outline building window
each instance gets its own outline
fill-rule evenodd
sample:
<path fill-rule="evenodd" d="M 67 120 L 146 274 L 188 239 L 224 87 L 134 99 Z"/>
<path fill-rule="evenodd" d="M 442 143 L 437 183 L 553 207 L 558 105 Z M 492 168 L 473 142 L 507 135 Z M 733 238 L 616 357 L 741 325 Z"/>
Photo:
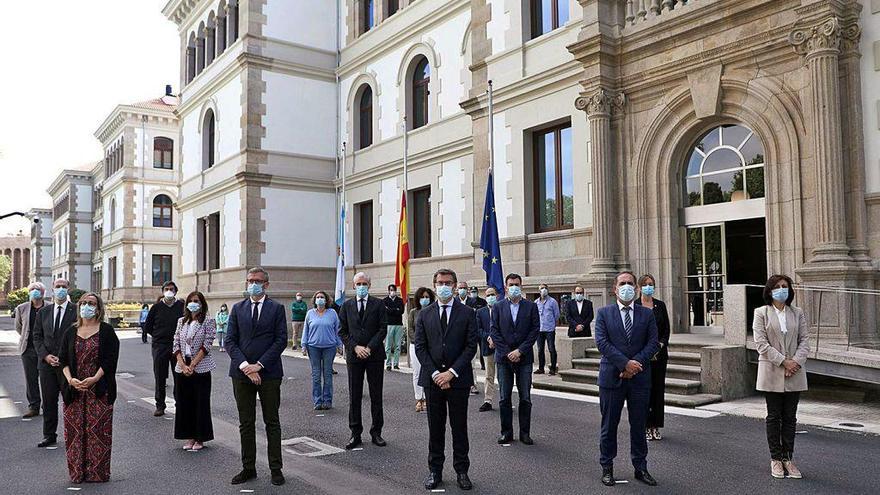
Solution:
<path fill-rule="evenodd" d="M 217 45 L 217 57 L 225 51 L 227 44 L 227 17 L 224 15 L 225 7 L 221 5 L 217 21 L 216 41 Z"/>
<path fill-rule="evenodd" d="M 196 74 L 196 51 L 194 38 L 191 37 L 189 45 L 186 49 L 187 84 L 191 82 L 195 78 Z"/>
<path fill-rule="evenodd" d="M 374 25 L 374 0 L 362 0 L 362 13 L 363 17 L 362 32 L 365 33 L 372 29 Z"/>
<path fill-rule="evenodd" d="M 172 280 L 172 255 L 162 255 L 152 254 L 152 286 L 157 287 L 161 286 L 166 282 Z"/>
<path fill-rule="evenodd" d="M 214 166 L 215 162 L 215 117 L 212 109 L 208 109 L 204 117 L 202 130 L 203 152 L 203 171 Z"/>
<path fill-rule="evenodd" d="M 569 0 L 530 0 L 530 9 L 532 25 L 532 39 L 536 38 L 552 31 L 564 25 L 569 19 Z"/>
<path fill-rule="evenodd" d="M 399 0 L 387 0 L 386 17 L 390 17 L 390 16 L 395 14 L 399 9 Z"/>
<path fill-rule="evenodd" d="M 226 45 L 232 45 L 234 41 L 239 38 L 239 6 L 237 1 L 231 1 L 228 7 L 228 12 L 227 29 L 229 36 L 229 41 Z"/>
<path fill-rule="evenodd" d="M 115 198 L 111 198 L 109 204 L 109 229 L 112 234 L 116 229 L 116 202 Z"/>
<path fill-rule="evenodd" d="M 698 206 L 765 197 L 764 178 L 764 149 L 758 137 L 749 129 L 741 125 L 730 124 L 714 128 L 703 136 L 694 147 L 688 159 L 685 188 L 687 193 L 686 206 Z"/>
<path fill-rule="evenodd" d="M 103 273 L 100 268 L 93 271 L 92 273 L 91 290 L 94 292 L 99 293 L 103 288 L 103 277 L 102 279 Z"/>
<path fill-rule="evenodd" d="M 108 274 L 109 278 L 108 283 L 108 287 L 112 289 L 117 287 L 117 257 L 110 257 L 108 260 Z"/>
<path fill-rule="evenodd" d="M 418 58 L 413 72 L 411 92 L 412 96 L 411 121 L 411 128 L 414 129 L 421 127 L 427 124 L 429 120 L 429 100 L 430 66 L 427 59 L 423 56 Z"/>
<path fill-rule="evenodd" d="M 220 257 L 220 215 L 219 212 L 197 220 L 197 262 L 198 270 L 203 271 L 219 269 L 220 265 L 219 261 Z"/>
<path fill-rule="evenodd" d="M 374 262 L 373 251 L 373 201 L 369 201 L 355 205 L 356 223 L 356 235 L 358 251 L 357 252 L 357 259 L 359 264 L 368 264 Z"/>
<path fill-rule="evenodd" d="M 430 187 L 425 187 L 411 192 L 412 206 L 412 223 L 413 227 L 412 248 L 414 258 L 431 257 L 431 219 L 430 196 L 431 192 Z"/>
<path fill-rule="evenodd" d="M 369 85 L 364 85 L 359 99 L 358 120 L 358 128 L 357 133 L 359 140 L 357 149 L 362 149 L 368 147 L 372 144 L 373 100 L 372 91 Z"/>
<path fill-rule="evenodd" d="M 96 251 L 100 250 L 102 246 L 103 231 L 103 227 L 99 227 L 93 231 L 93 249 Z"/>
<path fill-rule="evenodd" d="M 168 138 L 160 137 L 153 140 L 153 164 L 154 168 L 167 169 L 173 169 L 173 141 Z"/>
<path fill-rule="evenodd" d="M 570 122 L 565 125 L 534 133 L 534 197 L 536 230 L 540 232 L 573 228 L 573 193 L 574 189 L 572 173 L 572 144 Z"/>
<path fill-rule="evenodd" d="M 53 216 L 56 220 L 62 215 L 68 212 L 70 205 L 70 201 L 69 194 L 65 194 L 58 203 L 55 204 L 53 210 Z"/>
<path fill-rule="evenodd" d="M 172 206 L 172 200 L 166 195 L 162 194 L 155 197 L 153 201 L 153 227 L 171 228 L 173 219 Z"/>
<path fill-rule="evenodd" d="M 205 30 L 204 23 L 199 25 L 197 32 L 196 44 L 197 54 L 196 73 L 198 74 L 202 72 L 205 67 L 206 57 L 206 49 Z"/>
<path fill-rule="evenodd" d="M 210 26 L 205 29 L 206 47 L 206 66 L 211 64 L 214 61 L 216 52 L 216 40 L 215 42 L 216 31 L 215 27 Z M 209 23 L 209 24 L 213 23 L 213 18 Z"/>

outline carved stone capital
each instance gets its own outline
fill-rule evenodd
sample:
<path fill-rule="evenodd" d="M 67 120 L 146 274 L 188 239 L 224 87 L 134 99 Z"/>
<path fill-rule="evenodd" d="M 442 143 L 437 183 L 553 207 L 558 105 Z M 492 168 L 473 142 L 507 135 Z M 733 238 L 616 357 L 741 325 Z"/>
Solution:
<path fill-rule="evenodd" d="M 621 92 L 614 92 L 601 88 L 589 97 L 578 97 L 575 102 L 575 107 L 579 110 L 585 111 L 588 117 L 599 116 L 609 116 L 613 114 L 622 113 L 625 105 L 625 95 Z"/>
<path fill-rule="evenodd" d="M 794 46 L 797 53 L 808 57 L 812 55 L 818 54 L 830 51 L 839 52 L 842 34 L 842 30 L 839 18 L 832 16 L 812 26 L 796 29 L 789 35 L 789 42 Z"/>
<path fill-rule="evenodd" d="M 843 26 L 841 34 L 841 44 L 840 49 L 842 53 L 859 53 L 859 47 L 862 31 L 857 21 L 856 20 Z"/>

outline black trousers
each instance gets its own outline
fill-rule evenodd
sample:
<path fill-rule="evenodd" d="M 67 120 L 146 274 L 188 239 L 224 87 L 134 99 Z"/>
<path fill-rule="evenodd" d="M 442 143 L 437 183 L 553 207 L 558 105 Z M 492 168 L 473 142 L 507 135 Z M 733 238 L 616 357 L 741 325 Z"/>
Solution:
<path fill-rule="evenodd" d="M 153 367 L 155 382 L 155 401 L 157 410 L 165 410 L 166 406 L 166 387 L 169 370 L 171 371 L 173 380 L 175 379 L 173 371 L 176 362 L 176 358 L 172 354 L 172 343 L 164 344 L 165 343 L 156 344 L 154 341 L 152 348 Z"/>
<path fill-rule="evenodd" d="M 282 470 L 281 431 L 279 413 L 281 394 L 281 379 L 263 380 L 260 385 L 256 385 L 249 381 L 233 379 L 232 385 L 239 416 L 239 424 L 242 464 L 244 469 L 255 470 L 256 464 L 256 435 L 255 431 L 256 415 L 256 399 L 259 394 L 261 410 L 267 437 L 267 453 L 270 470 Z"/>
<path fill-rule="evenodd" d="M 144 323 L 140 323 L 141 332 L 142 340 L 143 343 L 147 343 L 147 334 L 144 330 Z"/>
<path fill-rule="evenodd" d="M 617 435 L 623 407 L 626 402 L 630 432 L 630 452 L 632 465 L 637 470 L 646 470 L 648 447 L 646 436 L 646 415 L 650 393 L 648 386 L 634 386 L 631 380 L 623 380 L 621 386 L 614 388 L 600 387 L 600 405 L 601 419 L 600 442 L 600 465 L 604 468 L 613 467 L 613 462 L 617 454 Z"/>
<path fill-rule="evenodd" d="M 30 344 L 21 356 L 25 376 L 26 386 L 26 395 L 28 402 L 28 410 L 39 411 L 41 404 L 41 396 L 39 374 L 39 357 L 34 347 Z"/>
<path fill-rule="evenodd" d="M 384 370 L 383 365 L 384 361 L 378 360 L 363 361 L 355 359 L 347 363 L 348 379 L 350 401 L 349 424 L 353 437 L 358 437 L 363 433 L 362 416 L 363 385 L 365 375 L 368 383 L 370 399 L 372 424 L 370 431 L 371 436 L 381 435 L 384 423 L 383 406 L 383 388 Z"/>
<path fill-rule="evenodd" d="M 212 381 L 210 372 L 204 373 L 194 373 L 190 377 L 182 374 L 176 374 L 176 384 L 174 390 L 176 403 L 175 426 L 174 438 L 178 439 L 193 440 L 200 442 L 210 441 L 214 439 L 210 402 Z"/>
<path fill-rule="evenodd" d="M 772 460 L 792 460 L 796 432 L 797 414 L 797 408 L 799 400 L 800 392 L 793 392 L 777 393 L 765 392 L 765 396 L 767 407 L 766 428 L 768 444 Z"/>
<path fill-rule="evenodd" d="M 665 382 L 668 360 L 664 359 L 663 360 L 653 361 L 650 363 L 651 375 L 651 391 L 648 405 L 647 422 L 646 424 L 647 428 L 662 428 L 664 424 L 665 390 Z"/>
<path fill-rule="evenodd" d="M 468 401 L 470 394 L 470 388 L 441 390 L 437 385 L 432 383 L 430 387 L 425 388 L 429 433 L 429 469 L 433 472 L 442 475 L 445 458 L 445 445 L 447 414 L 452 435 L 453 447 L 453 466 L 456 473 L 467 473 L 470 465 L 469 456 L 469 444 L 467 426 Z"/>
<path fill-rule="evenodd" d="M 57 438 L 58 414 L 58 402 L 61 391 L 62 384 L 66 381 L 63 374 L 61 366 L 53 367 L 42 361 L 39 366 L 39 379 L 42 398 L 43 416 L 43 432 L 44 438 Z"/>
<path fill-rule="evenodd" d="M 557 353 L 555 343 L 555 337 L 556 333 L 555 331 L 547 332 L 541 331 L 538 335 L 537 343 L 538 351 L 538 368 L 542 370 L 545 368 L 546 359 L 545 356 L 545 345 L 549 348 L 550 360 L 550 367 L 555 370 L 557 366 Z"/>

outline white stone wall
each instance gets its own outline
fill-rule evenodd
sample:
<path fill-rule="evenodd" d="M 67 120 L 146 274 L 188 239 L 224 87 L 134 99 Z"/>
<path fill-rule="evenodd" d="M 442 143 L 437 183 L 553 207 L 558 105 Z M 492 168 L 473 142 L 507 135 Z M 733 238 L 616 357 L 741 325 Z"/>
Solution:
<path fill-rule="evenodd" d="M 336 112 L 334 106 L 336 95 L 336 83 L 266 71 L 262 74 L 267 88 L 262 100 L 266 107 L 266 114 L 262 122 L 267 131 L 262 143 L 263 149 L 272 152 L 283 152 L 325 157 L 335 157 L 335 128 Z"/>
<path fill-rule="evenodd" d="M 865 1 L 860 20 L 862 29 L 861 46 L 861 79 L 863 119 L 865 150 L 866 184 L 866 193 L 880 193 L 880 0 Z"/>
<path fill-rule="evenodd" d="M 337 28 L 334 21 L 337 14 L 338 2 L 331 2 L 327 0 L 311 0 L 279 1 L 268 1 L 264 8 L 267 23 L 263 28 L 263 35 L 268 38 L 272 38 L 296 44 L 315 47 L 325 50 L 336 51 L 335 37 Z"/>
<path fill-rule="evenodd" d="M 261 212 L 267 228 L 261 236 L 266 245 L 266 251 L 262 256 L 262 264 L 269 266 L 291 266 L 330 267 L 335 266 L 336 218 L 335 193 L 293 190 L 267 187 L 262 189 L 262 195 L 266 203 L 266 208 Z M 291 205 L 303 205 L 296 209 L 298 214 L 291 215 Z"/>
<path fill-rule="evenodd" d="M 92 205 L 93 191 L 91 185 L 83 184 L 78 184 L 73 187 L 75 187 L 77 199 L 76 211 L 91 213 L 93 209 Z"/>
<path fill-rule="evenodd" d="M 75 252 L 82 253 L 92 253 L 92 232 L 91 225 L 86 223 L 76 223 L 71 226 L 75 228 L 76 236 L 76 244 L 74 247 Z"/>
<path fill-rule="evenodd" d="M 220 213 L 220 268 L 235 267 L 241 265 L 242 248 L 240 234 L 242 230 L 241 214 L 242 204 L 239 191 L 233 191 L 222 195 L 208 199 L 180 213 L 181 217 L 180 227 L 181 233 L 180 270 L 184 273 L 193 273 L 197 271 L 198 254 L 197 256 L 198 242 L 197 228 L 199 219 L 214 213 Z"/>
<path fill-rule="evenodd" d="M 241 127 L 242 105 L 241 101 L 243 88 L 240 78 L 234 77 L 224 84 L 215 92 L 191 108 L 181 117 L 182 152 L 182 178 L 184 182 L 202 173 L 202 120 L 207 108 L 213 108 L 215 116 L 215 167 L 239 153 L 241 148 L 242 129 Z M 223 174 L 227 178 L 232 174 Z"/>
<path fill-rule="evenodd" d="M 398 184 L 398 178 L 390 178 L 382 181 L 378 201 L 374 202 L 373 213 L 379 217 L 378 229 L 374 229 L 374 235 L 378 235 L 380 243 L 378 251 L 374 251 L 374 262 L 392 262 L 396 261 L 401 194 Z"/>
<path fill-rule="evenodd" d="M 465 215 L 469 220 L 472 214 L 466 206 L 470 204 L 471 194 L 466 194 L 466 176 L 461 158 L 442 163 L 441 168 L 442 172 L 439 178 L 439 194 L 440 200 L 437 210 L 441 225 L 432 225 L 432 229 L 439 229 L 441 252 L 436 254 L 447 255 L 463 254 L 470 247 L 467 241 L 465 219 Z"/>

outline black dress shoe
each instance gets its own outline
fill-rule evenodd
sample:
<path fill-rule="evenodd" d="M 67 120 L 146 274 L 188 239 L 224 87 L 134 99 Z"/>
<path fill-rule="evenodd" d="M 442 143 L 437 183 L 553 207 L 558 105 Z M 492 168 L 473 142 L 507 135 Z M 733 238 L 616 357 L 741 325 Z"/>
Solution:
<path fill-rule="evenodd" d="M 551 367 L 549 370 L 549 375 L 551 375 L 552 376 L 557 374 L 557 368 L 555 367 Z"/>
<path fill-rule="evenodd" d="M 657 486 L 657 481 L 645 470 L 635 470 L 635 478 L 640 481 L 650 486 Z"/>
<path fill-rule="evenodd" d="M 534 374 L 544 374 L 544 369 L 542 368 L 538 368 L 538 369 L 534 371 Z"/>
<path fill-rule="evenodd" d="M 512 435 L 507 435 L 503 434 L 497 440 L 498 444 L 507 444 L 512 443 L 513 439 Z"/>
<path fill-rule="evenodd" d="M 528 434 L 520 434 L 520 442 L 524 444 L 525 445 L 532 445 L 535 443 L 534 442 Z"/>
<path fill-rule="evenodd" d="M 237 485 L 256 478 L 257 474 L 255 470 L 244 469 L 232 478 L 231 483 L 233 485 Z"/>
<path fill-rule="evenodd" d="M 21 417 L 26 419 L 35 417 L 39 415 L 39 410 L 35 409 L 28 409 L 30 410 Z"/>
<path fill-rule="evenodd" d="M 154 417 L 159 417 L 164 415 L 165 413 L 164 409 L 156 409 L 153 414 Z"/>
<path fill-rule="evenodd" d="M 491 411 L 493 408 L 492 404 L 489 402 L 484 402 L 477 411 L 482 412 Z"/>
<path fill-rule="evenodd" d="M 613 468 L 603 468 L 603 473 L 601 478 L 602 482 L 605 486 L 615 486 L 615 481 L 613 473 Z"/>
<path fill-rule="evenodd" d="M 382 447 L 386 446 L 387 444 L 385 440 L 379 435 L 373 435 L 372 438 L 372 443 L 377 446 Z"/>
<path fill-rule="evenodd" d="M 393 368 L 389 365 L 387 366 L 386 367 L 386 371 L 391 371 L 392 369 Z"/>
<path fill-rule="evenodd" d="M 57 443 L 57 439 L 54 437 L 47 437 L 37 445 L 39 449 L 40 448 L 43 448 L 55 445 Z"/>
<path fill-rule="evenodd" d="M 285 484 L 285 479 L 280 469 L 276 470 L 271 470 L 271 484 L 278 486 Z"/>
<path fill-rule="evenodd" d="M 396 365 L 392 367 L 394 368 L 392 369 L 396 370 L 400 370 L 400 369 L 399 365 Z"/>
<path fill-rule="evenodd" d="M 352 437 L 349 441 L 345 446 L 345 450 L 350 450 L 360 446 L 362 442 L 361 438 L 358 436 L 356 437 Z"/>
<path fill-rule="evenodd" d="M 442 482 L 442 475 L 439 473 L 430 472 L 424 481 L 424 485 L 425 489 L 429 490 L 433 490 L 437 488 Z"/>
<path fill-rule="evenodd" d="M 470 490 L 473 488 L 473 484 L 469 478 L 467 473 L 459 473 L 457 476 L 457 482 L 459 486 L 463 490 Z"/>

